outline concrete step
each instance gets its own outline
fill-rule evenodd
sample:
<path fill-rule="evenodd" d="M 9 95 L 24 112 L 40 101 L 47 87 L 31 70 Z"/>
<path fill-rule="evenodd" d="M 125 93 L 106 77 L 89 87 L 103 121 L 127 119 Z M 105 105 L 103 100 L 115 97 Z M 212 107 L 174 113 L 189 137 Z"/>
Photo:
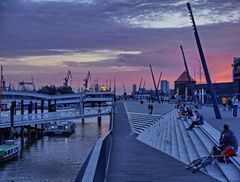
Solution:
<path fill-rule="evenodd" d="M 188 133 L 193 143 L 195 148 L 198 153 L 199 157 L 202 157 L 210 155 L 209 151 L 204 144 L 209 142 L 209 138 L 206 137 L 206 134 L 205 136 L 201 134 L 197 134 L 192 130 L 190 131 L 188 131 Z M 221 181 L 227 181 L 227 179 L 225 177 L 224 173 L 222 173 L 221 169 L 217 166 L 208 165 L 207 167 L 206 165 L 204 172 L 217 179 Z M 189 121 L 182 121 L 185 126 L 185 128 L 188 128 L 190 123 L 187 122 Z"/>

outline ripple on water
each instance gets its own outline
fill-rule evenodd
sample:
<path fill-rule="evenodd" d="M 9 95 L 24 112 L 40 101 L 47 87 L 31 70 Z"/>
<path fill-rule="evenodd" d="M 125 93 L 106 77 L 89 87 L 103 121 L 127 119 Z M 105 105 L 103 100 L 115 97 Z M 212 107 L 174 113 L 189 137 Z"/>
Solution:
<path fill-rule="evenodd" d="M 101 128 L 97 124 L 97 118 L 90 118 L 85 120 L 84 124 L 82 124 L 81 120 L 75 120 L 76 124 L 76 129 L 74 134 L 69 137 L 48 137 L 46 136 L 31 145 L 25 149 L 18 160 L 19 161 L 12 161 L 6 164 L 0 166 L 0 182 L 6 181 L 23 182 L 63 182 L 74 181 L 81 167 L 85 160 L 95 143 L 97 138 L 102 136 L 108 131 L 109 117 L 103 117 Z"/>

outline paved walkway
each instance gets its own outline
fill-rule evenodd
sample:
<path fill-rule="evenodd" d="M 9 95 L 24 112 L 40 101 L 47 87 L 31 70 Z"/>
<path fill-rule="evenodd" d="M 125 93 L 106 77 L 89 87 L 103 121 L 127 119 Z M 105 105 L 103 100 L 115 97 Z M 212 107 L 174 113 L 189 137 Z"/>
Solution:
<path fill-rule="evenodd" d="M 193 174 L 189 171 L 184 170 L 185 164 L 182 163 L 159 151 L 136 140 L 136 135 L 132 133 L 130 127 L 125 109 L 124 108 L 123 103 L 117 103 L 117 113 L 114 119 L 113 145 L 110 159 L 109 168 L 107 176 L 107 181 L 112 182 L 146 182 L 157 181 L 155 182 L 164 181 L 171 181 L 184 182 L 189 181 L 200 182 L 205 181 L 207 182 L 218 181 L 200 172 Z"/>

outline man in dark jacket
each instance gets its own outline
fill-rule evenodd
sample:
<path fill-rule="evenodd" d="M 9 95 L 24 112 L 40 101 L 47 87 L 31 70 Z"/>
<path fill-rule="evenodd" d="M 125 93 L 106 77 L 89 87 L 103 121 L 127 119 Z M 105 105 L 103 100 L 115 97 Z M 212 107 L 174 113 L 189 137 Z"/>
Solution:
<path fill-rule="evenodd" d="M 226 124 L 224 124 L 223 128 L 223 132 L 222 130 L 221 135 L 219 141 L 220 146 L 216 147 L 213 147 L 213 154 L 217 154 L 222 153 L 227 159 L 230 156 L 236 156 L 236 152 L 238 151 L 238 143 L 237 139 L 234 134 L 230 129 L 229 131 L 229 126 Z"/>
<path fill-rule="evenodd" d="M 187 130 L 191 130 L 195 125 L 203 125 L 204 123 L 204 119 L 202 115 L 196 110 L 195 109 L 194 113 L 196 116 L 196 120 L 192 121 L 191 125 L 187 128 Z"/>
<path fill-rule="evenodd" d="M 223 128 L 224 128 L 222 132 L 221 133 L 220 139 L 219 142 L 223 152 L 226 151 L 227 153 L 230 152 L 235 153 L 235 155 L 238 150 L 238 143 L 237 139 L 231 130 L 229 130 L 229 126 L 226 124 L 224 124 Z M 234 151 L 230 151 L 231 148 Z"/>

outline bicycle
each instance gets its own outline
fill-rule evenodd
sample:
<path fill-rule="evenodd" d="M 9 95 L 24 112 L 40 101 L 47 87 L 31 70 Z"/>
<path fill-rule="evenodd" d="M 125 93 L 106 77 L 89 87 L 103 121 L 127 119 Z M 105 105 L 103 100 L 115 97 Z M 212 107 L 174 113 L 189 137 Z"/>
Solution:
<path fill-rule="evenodd" d="M 222 155 L 210 155 L 208 156 L 202 157 L 195 160 L 194 160 L 185 167 L 186 170 L 191 169 L 193 169 L 192 173 L 194 173 L 201 169 L 202 168 L 208 165 L 212 164 L 212 162 L 223 157 L 224 159 L 226 158 Z"/>

